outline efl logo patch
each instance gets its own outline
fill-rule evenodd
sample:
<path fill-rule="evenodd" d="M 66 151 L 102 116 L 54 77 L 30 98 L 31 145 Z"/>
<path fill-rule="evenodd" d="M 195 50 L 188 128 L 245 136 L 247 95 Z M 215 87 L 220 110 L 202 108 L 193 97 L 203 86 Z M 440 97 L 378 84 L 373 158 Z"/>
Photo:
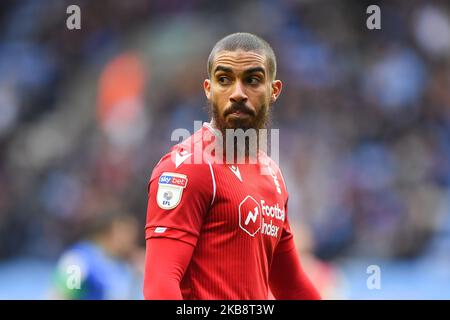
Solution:
<path fill-rule="evenodd" d="M 179 174 L 170 172 L 164 172 L 160 177 L 158 182 L 157 201 L 159 207 L 163 209 L 168 210 L 175 208 L 179 203 L 181 199 L 183 191 L 187 184 L 188 179 L 186 175 Z"/>

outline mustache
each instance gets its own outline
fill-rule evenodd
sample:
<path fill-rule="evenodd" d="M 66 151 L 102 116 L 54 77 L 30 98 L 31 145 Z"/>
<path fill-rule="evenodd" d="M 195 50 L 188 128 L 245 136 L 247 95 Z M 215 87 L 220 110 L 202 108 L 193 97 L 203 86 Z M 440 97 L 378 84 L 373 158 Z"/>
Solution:
<path fill-rule="evenodd" d="M 238 111 L 244 113 L 254 116 L 256 116 L 256 112 L 245 104 L 246 103 L 233 103 L 230 107 L 225 110 L 223 115 L 225 117 L 230 114 Z"/>

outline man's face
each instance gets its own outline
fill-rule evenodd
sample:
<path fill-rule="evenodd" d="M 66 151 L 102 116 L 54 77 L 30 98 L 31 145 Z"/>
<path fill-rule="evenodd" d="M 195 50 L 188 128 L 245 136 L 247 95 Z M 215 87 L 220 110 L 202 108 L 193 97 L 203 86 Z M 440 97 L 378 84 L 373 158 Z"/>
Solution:
<path fill-rule="evenodd" d="M 212 115 L 215 126 L 220 130 L 241 128 L 245 130 L 250 128 L 259 129 L 264 128 L 268 118 L 269 111 L 269 107 L 277 98 L 281 91 L 281 81 L 277 80 L 273 81 L 268 73 L 266 59 L 264 55 L 255 52 L 235 51 L 219 51 L 215 56 L 211 71 L 211 79 L 206 79 L 204 83 L 205 92 L 212 110 Z"/>

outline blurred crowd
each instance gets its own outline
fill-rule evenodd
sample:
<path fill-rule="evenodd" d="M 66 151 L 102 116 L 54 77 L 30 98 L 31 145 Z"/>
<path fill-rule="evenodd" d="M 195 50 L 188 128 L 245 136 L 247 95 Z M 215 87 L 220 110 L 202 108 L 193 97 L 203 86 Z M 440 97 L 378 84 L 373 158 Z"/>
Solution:
<path fill-rule="evenodd" d="M 450 7 L 447 1 L 400 1 L 378 2 L 381 9 L 381 30 L 369 30 L 366 25 L 368 1 L 196 1 L 166 0 L 42 1 L 24 0 L 0 2 L 0 259 L 26 255 L 52 259 L 58 257 L 67 245 L 78 239 L 85 226 L 86 218 L 109 209 L 132 213 L 142 226 L 142 235 L 135 247 L 143 246 L 148 178 L 156 162 L 176 141 L 171 141 L 171 132 L 178 127 L 194 131 L 194 120 L 208 121 L 202 82 L 206 75 L 206 62 L 210 50 L 219 39 L 232 32 L 247 31 L 262 36 L 273 46 L 278 60 L 278 78 L 284 81 L 283 93 L 273 109 L 273 128 L 280 128 L 280 164 L 290 193 L 289 214 L 293 224 L 309 226 L 314 245 L 311 249 L 318 258 L 329 261 L 350 256 L 401 258 L 417 257 L 426 252 L 433 240 L 450 232 Z M 66 29 L 67 5 L 75 3 L 81 8 L 81 30 Z"/>

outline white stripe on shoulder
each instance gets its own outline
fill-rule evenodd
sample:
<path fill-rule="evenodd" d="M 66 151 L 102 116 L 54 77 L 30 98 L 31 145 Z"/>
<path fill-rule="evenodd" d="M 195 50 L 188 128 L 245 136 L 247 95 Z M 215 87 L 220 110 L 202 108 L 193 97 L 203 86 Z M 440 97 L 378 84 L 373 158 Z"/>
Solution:
<path fill-rule="evenodd" d="M 208 129 L 213 133 L 215 132 L 215 130 L 211 125 L 210 123 L 206 122 L 204 122 L 203 125 L 204 126 Z"/>
<path fill-rule="evenodd" d="M 212 166 L 210 162 L 208 161 L 206 162 L 208 163 L 210 170 L 212 179 L 213 187 L 213 197 L 211 203 L 211 207 L 213 204 L 215 199 L 216 191 L 216 183 L 214 174 Z"/>
<path fill-rule="evenodd" d="M 156 167 L 160 164 L 163 158 L 162 156 L 155 166 Z"/>

